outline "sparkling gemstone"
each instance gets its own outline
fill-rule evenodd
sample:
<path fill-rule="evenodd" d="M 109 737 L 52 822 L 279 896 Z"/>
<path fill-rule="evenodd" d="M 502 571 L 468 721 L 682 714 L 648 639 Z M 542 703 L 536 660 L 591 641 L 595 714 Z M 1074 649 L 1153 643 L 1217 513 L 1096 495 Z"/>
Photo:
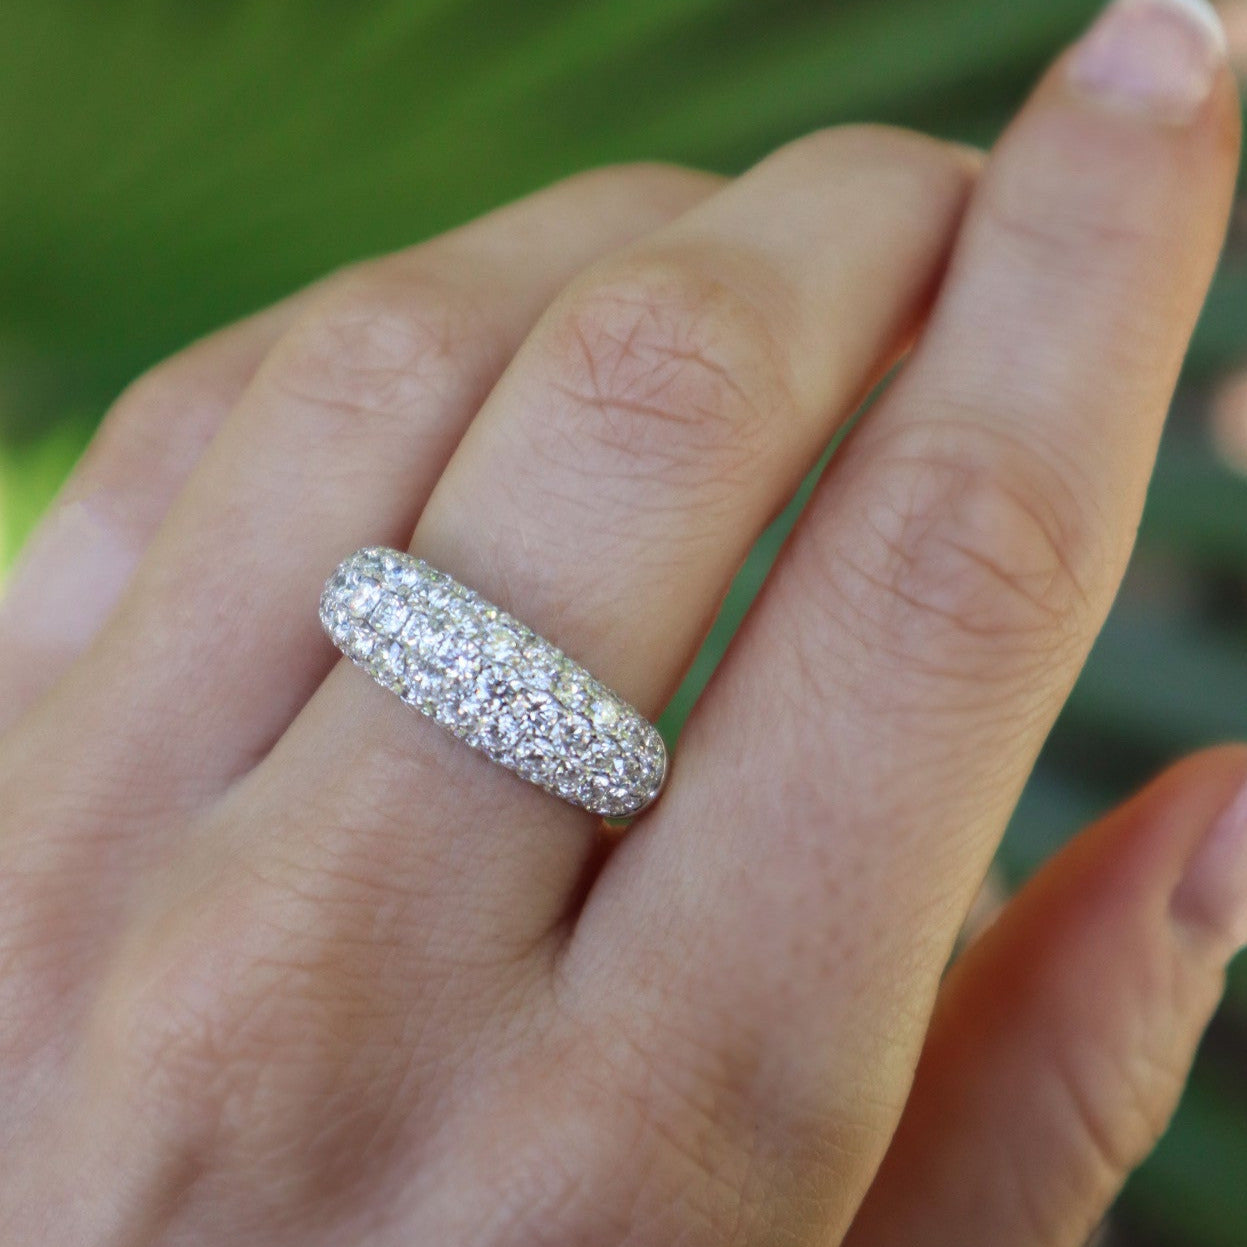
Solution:
<path fill-rule="evenodd" d="M 374 633 L 365 629 L 356 629 L 352 633 L 347 651 L 351 657 L 361 660 L 367 660 L 371 655 L 378 639 Z"/>
<path fill-rule="evenodd" d="M 405 652 L 402 646 L 396 642 L 389 643 L 379 642 L 375 647 L 370 660 L 369 670 L 379 682 L 391 687 L 401 683 L 405 672 Z"/>
<path fill-rule="evenodd" d="M 341 647 L 350 640 L 352 628 L 352 621 L 349 611 L 343 606 L 333 606 L 327 615 L 326 624 L 335 643 Z"/>
<path fill-rule="evenodd" d="M 594 726 L 600 730 L 608 730 L 615 727 L 619 721 L 619 714 L 616 705 L 610 700 L 599 697 L 592 703 L 589 713 Z"/>
<path fill-rule="evenodd" d="M 409 612 L 401 598 L 391 595 L 386 595 L 370 614 L 370 621 L 377 632 L 383 635 L 393 637 L 401 632 L 409 617 Z"/>
<path fill-rule="evenodd" d="M 370 580 L 362 580 L 347 598 L 346 605 L 351 614 L 361 618 L 367 616 L 381 599 L 382 590 L 379 584 Z"/>
<path fill-rule="evenodd" d="M 423 578 L 418 566 L 410 563 L 405 563 L 392 573 L 387 576 L 388 583 L 397 591 L 407 595 L 420 588 L 423 583 Z"/>
<path fill-rule="evenodd" d="M 577 677 L 574 672 L 564 671 L 558 677 L 554 685 L 553 692 L 562 705 L 572 711 L 581 712 L 588 706 L 588 692 L 584 682 Z"/>
<path fill-rule="evenodd" d="M 435 581 L 430 583 L 426 590 L 425 596 L 430 613 L 444 614 L 451 606 L 455 599 L 453 592 L 448 586 Z"/>
<path fill-rule="evenodd" d="M 497 662 L 512 666 L 520 660 L 522 655 L 520 644 L 514 632 L 503 625 L 495 623 L 486 630 L 484 638 L 484 647 L 490 658 Z"/>

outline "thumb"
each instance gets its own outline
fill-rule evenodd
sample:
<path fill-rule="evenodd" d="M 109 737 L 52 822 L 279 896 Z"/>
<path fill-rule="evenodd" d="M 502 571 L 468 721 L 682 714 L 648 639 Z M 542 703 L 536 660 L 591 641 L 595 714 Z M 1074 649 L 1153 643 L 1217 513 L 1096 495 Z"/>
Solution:
<path fill-rule="evenodd" d="M 1176 1106 L 1198 1044 L 1223 989 L 1225 966 L 1247 931 L 1247 748 L 1225 748 L 1188 759 L 1078 838 L 1037 876 L 956 965 L 943 986 L 909 1102 L 891 1149 L 846 1242 L 851 1247 L 1079 1247 L 1104 1215 L 1122 1182 L 1157 1142 Z"/>

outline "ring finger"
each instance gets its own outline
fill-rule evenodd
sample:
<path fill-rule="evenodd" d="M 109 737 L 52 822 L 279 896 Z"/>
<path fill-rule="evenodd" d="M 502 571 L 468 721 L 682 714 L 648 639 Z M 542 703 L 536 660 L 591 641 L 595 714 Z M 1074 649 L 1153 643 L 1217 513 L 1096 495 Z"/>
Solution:
<path fill-rule="evenodd" d="M 648 714 L 658 711 L 680 678 L 751 543 L 918 325 L 972 180 L 975 157 L 935 142 L 886 131 L 854 129 L 821 133 L 791 145 L 671 225 L 581 275 L 544 316 L 457 449 L 417 527 L 412 549 L 530 623 Z M 458 955 L 476 939 L 513 953 L 559 922 L 595 843 L 586 817 L 524 784 L 447 737 L 344 663 L 315 698 L 246 794 L 279 815 L 286 833 L 267 828 L 248 854 L 292 863 L 301 888 L 347 856 L 365 875 L 416 898 L 423 939 L 442 933 Z M 329 843 L 305 845 L 309 791 L 318 811 L 331 802 Z"/>

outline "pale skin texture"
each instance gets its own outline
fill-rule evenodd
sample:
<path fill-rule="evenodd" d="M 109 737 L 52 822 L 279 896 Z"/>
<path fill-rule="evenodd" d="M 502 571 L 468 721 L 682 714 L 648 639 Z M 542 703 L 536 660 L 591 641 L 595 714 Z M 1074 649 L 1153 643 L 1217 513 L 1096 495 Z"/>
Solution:
<path fill-rule="evenodd" d="M 1085 99 L 1056 67 L 988 161 L 918 136 L 864 127 L 812 134 L 731 183 L 668 167 L 623 167 L 585 174 L 412 251 L 347 271 L 165 363 L 120 398 L 15 580 L 0 623 L 0 1234 L 6 1246 L 181 1244 L 635 1247 L 1078 1247 L 1164 1125 L 1218 992 L 1235 933 L 1217 910 L 1169 904 L 1185 865 L 1247 774 L 1247 752 L 1232 747 L 1187 761 L 1057 859 L 944 980 L 948 954 L 1037 752 L 1090 647 L 1124 571 L 1164 416 L 1221 244 L 1238 159 L 1237 101 L 1227 72 L 1192 118 L 1160 122 Z M 556 641 L 651 716 L 672 693 L 748 547 L 872 384 L 915 341 L 903 374 L 839 454 L 680 744 L 666 796 L 621 842 L 446 736 L 342 662 L 320 633 L 315 607 L 323 577 L 363 544 L 409 545 Z M 40 593 L 78 588 L 79 630 L 49 638 L 38 625 Z"/>

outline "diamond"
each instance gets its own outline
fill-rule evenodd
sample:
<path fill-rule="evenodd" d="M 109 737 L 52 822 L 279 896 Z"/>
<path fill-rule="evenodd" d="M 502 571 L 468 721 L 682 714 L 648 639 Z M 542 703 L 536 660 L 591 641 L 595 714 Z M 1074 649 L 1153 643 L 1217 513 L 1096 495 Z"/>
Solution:
<path fill-rule="evenodd" d="M 328 611 L 325 617 L 325 625 L 335 643 L 341 647 L 349 641 L 352 628 L 352 621 L 349 611 L 343 606 L 333 606 Z"/>
<path fill-rule="evenodd" d="M 504 706 L 494 712 L 490 717 L 482 719 L 479 731 L 481 747 L 487 750 L 513 752 L 519 747 L 522 736 L 522 725 Z"/>
<path fill-rule="evenodd" d="M 362 580 L 346 599 L 346 606 L 350 613 L 361 618 L 367 616 L 380 600 L 381 596 L 381 586 L 375 582 L 370 580 Z"/>
<path fill-rule="evenodd" d="M 501 624 L 494 623 L 484 633 L 483 648 L 492 661 L 512 667 L 521 660 L 522 654 L 519 640 L 514 632 Z"/>
<path fill-rule="evenodd" d="M 397 636 L 402 630 L 407 621 L 409 612 L 401 598 L 386 595 L 371 613 L 370 620 L 375 630 L 386 636 Z"/>
<path fill-rule="evenodd" d="M 444 584 L 438 581 L 431 581 L 426 586 L 425 597 L 430 613 L 444 614 L 450 607 L 455 598 L 452 590 Z"/>
<path fill-rule="evenodd" d="M 374 678 L 388 687 L 394 687 L 400 684 L 405 672 L 405 653 L 403 648 L 397 641 L 389 644 L 379 644 L 375 647 L 369 665 L 369 669 Z"/>
<path fill-rule="evenodd" d="M 357 627 L 352 631 L 346 651 L 349 656 L 358 660 L 365 660 L 369 658 L 373 651 L 378 639 L 371 631 Z"/>
<path fill-rule="evenodd" d="M 583 712 L 588 706 L 588 691 L 584 682 L 572 671 L 564 671 L 555 682 L 553 690 L 555 696 L 563 706 L 572 711 Z"/>
<path fill-rule="evenodd" d="M 417 608 L 411 611 L 401 632 L 400 637 L 403 643 L 414 648 L 427 630 L 427 624 L 421 609 Z"/>

